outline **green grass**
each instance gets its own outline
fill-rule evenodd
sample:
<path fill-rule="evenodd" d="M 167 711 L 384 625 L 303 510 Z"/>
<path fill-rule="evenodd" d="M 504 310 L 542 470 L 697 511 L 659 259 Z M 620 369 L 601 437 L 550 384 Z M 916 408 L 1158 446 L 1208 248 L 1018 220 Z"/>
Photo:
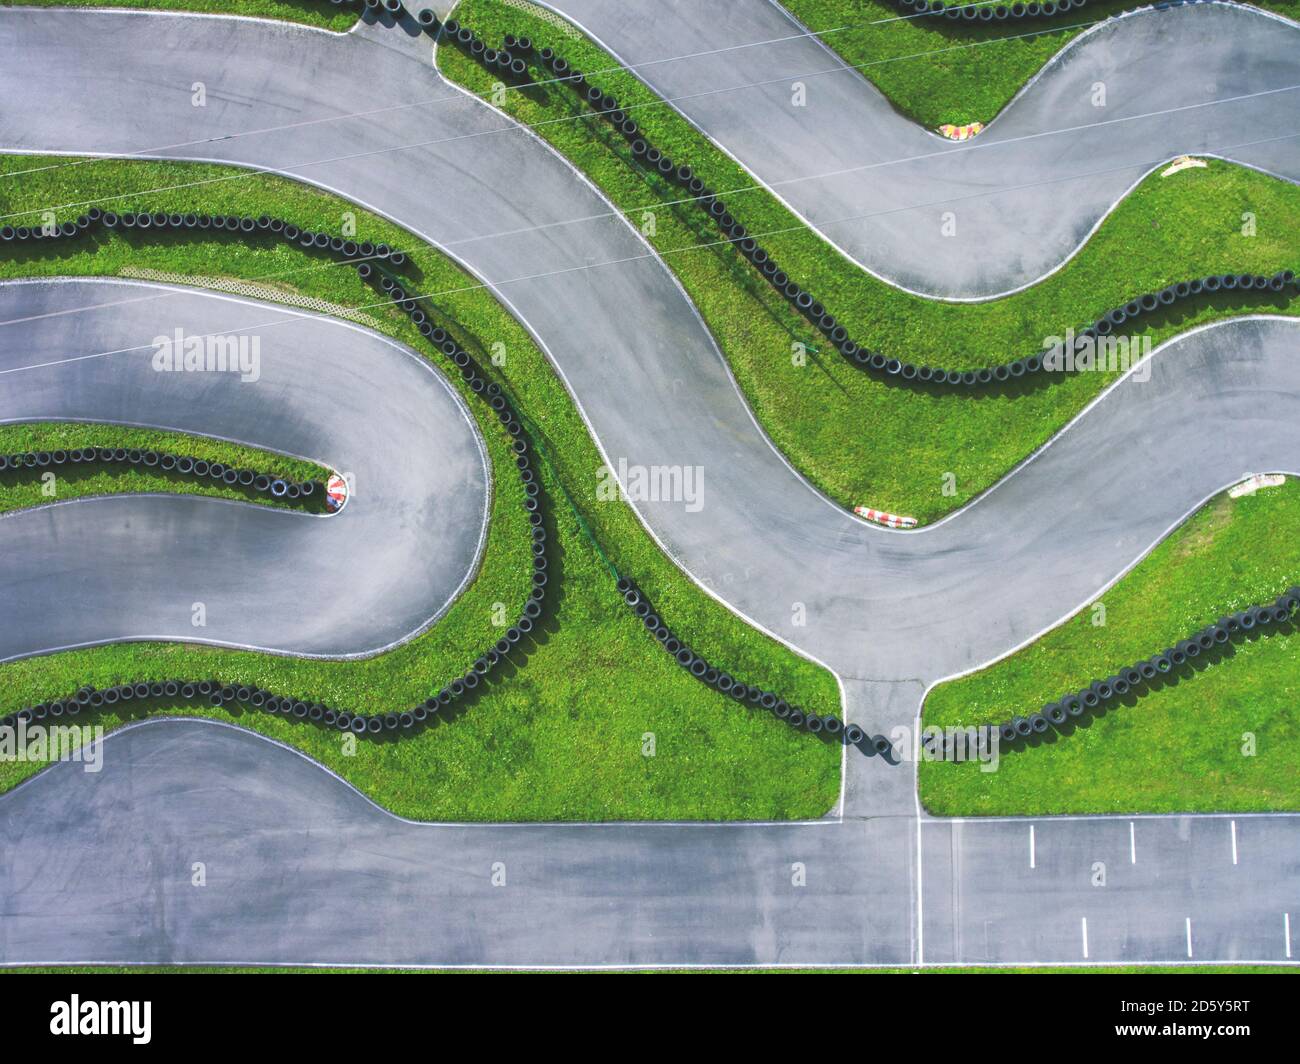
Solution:
<path fill-rule="evenodd" d="M 1300 657 L 1300 639 L 1288 625 L 1286 631 L 1235 642 L 1227 658 L 1207 665 L 1201 659 L 1174 671 L 1172 682 L 1099 715 L 1085 715 L 1072 735 L 1032 740 L 1028 747 L 1003 754 L 996 772 L 982 773 L 974 763 L 923 762 L 920 766 L 920 796 L 932 813 L 950 815 L 1153 812 L 1264 811 L 1295 809 L 1300 801 Z M 977 673 L 937 686 L 925 700 L 924 723 L 942 726 L 992 723 L 1027 713 L 1167 647 L 1229 612 L 1272 599 L 1300 579 L 1300 483 L 1292 481 L 1235 501 L 1222 494 L 1195 515 L 1099 600 L 1105 605 L 1105 626 L 1094 626 L 1091 607 L 1017 653 Z M 1255 736 L 1255 756 L 1242 755 L 1246 735 Z"/>
<path fill-rule="evenodd" d="M 177 11 L 268 18 L 296 22 L 337 32 L 346 32 L 358 19 L 359 8 L 355 6 L 337 6 L 327 0 L 0 0 L 0 6 L 45 7 L 123 8 L 136 10 Z"/>
<path fill-rule="evenodd" d="M 323 481 L 330 475 L 324 468 L 303 460 L 206 437 L 121 426 L 70 422 L 38 422 L 0 425 L 0 454 L 98 447 L 167 451 L 239 468 L 249 468 L 301 481 L 309 479 Z M 133 492 L 164 492 L 243 500 L 300 510 L 324 512 L 323 498 L 316 498 L 309 504 L 280 501 L 267 494 L 149 467 L 91 463 L 0 472 L 0 513 L 75 498 Z M 44 473 L 54 474 L 50 482 L 43 480 Z"/>
<path fill-rule="evenodd" d="M 639 228 L 646 209 L 656 216 L 651 242 L 678 276 L 718 341 L 758 419 L 783 453 L 825 493 L 846 506 L 865 504 L 931 521 L 978 495 L 1057 431 L 1115 377 L 1114 373 L 1084 373 L 993 394 L 937 393 L 886 384 L 848 363 L 733 249 L 718 245 L 720 233 L 696 204 L 661 205 L 682 199 L 680 188 L 632 166 L 629 146 L 602 118 L 582 117 L 576 94 L 567 86 L 551 83 L 505 93 L 504 110 L 534 129 L 590 176 Z M 588 79 L 618 97 L 652 141 L 675 160 L 687 161 L 793 278 L 818 296 L 858 342 L 929 365 L 961 369 L 1041 351 L 1042 338 L 1095 318 L 1133 296 L 1185 278 L 1220 272 L 1268 273 L 1298 264 L 1295 233 L 1300 220 L 1300 188 L 1226 163 L 1148 179 L 1110 216 L 1084 250 L 1052 277 L 1017 295 L 980 305 L 940 303 L 902 293 L 844 260 L 629 73 L 610 72 Z M 582 71 L 609 70 L 615 63 L 586 39 L 568 40 L 556 28 L 495 0 L 464 0 L 456 16 L 491 43 L 512 31 L 549 44 Z M 1158 343 L 1194 325 L 1252 308 L 1295 315 L 1300 299 L 1254 295 L 1249 303 L 1219 296 L 1177 305 L 1169 314 L 1142 319 L 1139 333 Z M 494 78 L 456 47 L 439 48 L 439 66 L 448 77 L 480 95 L 490 94 Z M 790 357 L 793 343 L 804 342 L 814 354 L 801 366 Z M 1242 213 L 1257 216 L 1256 236 L 1242 236 Z M 945 496 L 946 473 L 956 480 Z"/>
<path fill-rule="evenodd" d="M 783 0 L 783 6 L 849 63 L 855 66 L 904 114 L 932 130 L 945 123 L 990 122 L 1033 75 L 1066 44 L 1096 22 L 1142 5 L 1133 0 L 1091 0 L 1086 8 L 1049 19 L 1029 19 L 977 25 L 925 18 L 903 18 L 898 6 L 886 0 Z M 1300 16 L 1299 0 L 1265 0 L 1254 5 L 1295 19 Z"/>
<path fill-rule="evenodd" d="M 821 816 L 839 791 L 839 749 L 731 702 L 683 674 L 620 603 L 612 580 L 561 498 L 555 472 L 544 466 L 541 477 L 551 504 L 553 599 L 537 637 L 452 721 L 400 742 L 363 743 L 348 757 L 340 735 L 253 713 L 208 711 L 296 746 L 328 766 L 395 813 L 417 818 L 469 820 L 780 818 Z M 357 237 L 410 250 L 409 288 L 430 293 L 435 315 L 487 366 L 491 343 L 505 344 L 505 364 L 497 371 L 544 433 L 561 479 L 618 568 L 638 579 L 668 622 L 703 654 L 741 676 L 781 691 L 819 713 L 839 712 L 838 686 L 830 674 L 751 629 L 703 593 L 663 556 L 625 503 L 594 501 L 601 459 L 567 393 L 526 333 L 493 299 L 443 256 L 418 244 L 410 234 L 333 196 L 269 175 L 253 176 L 212 165 L 105 160 L 69 167 L 66 159 L 0 158 L 0 214 L 140 190 L 142 195 L 114 207 L 238 214 L 274 213 L 310 229 L 338 230 L 343 211 L 357 214 Z M 33 658 L 0 666 L 0 710 L 65 695 L 85 681 L 102 687 L 127 678 L 216 675 L 360 711 L 410 706 L 461 673 L 484 646 L 499 637 L 497 602 L 513 617 L 527 595 L 529 555 L 518 478 L 498 475 L 483 563 L 476 580 L 432 630 L 388 653 L 362 661 L 322 662 L 180 645 L 124 644 Z M 267 236 L 248 243 L 229 234 L 150 236 L 103 231 L 69 243 L 5 253 L 0 276 L 117 275 L 127 267 L 248 279 L 354 308 L 382 298 L 351 271 Z M 370 308 L 382 331 L 426 354 L 429 350 L 399 310 Z M 504 435 L 481 401 L 469 398 L 496 469 L 508 460 Z M 30 765 L 0 764 L 0 790 L 30 774 Z M 657 757 L 642 757 L 642 735 L 656 734 Z M 159 707 L 157 712 L 195 713 L 195 707 Z M 145 189 L 211 183 L 144 195 Z M 32 169 L 18 183 L 3 174 Z M 107 727 L 121 723 L 120 715 L 103 714 Z"/>

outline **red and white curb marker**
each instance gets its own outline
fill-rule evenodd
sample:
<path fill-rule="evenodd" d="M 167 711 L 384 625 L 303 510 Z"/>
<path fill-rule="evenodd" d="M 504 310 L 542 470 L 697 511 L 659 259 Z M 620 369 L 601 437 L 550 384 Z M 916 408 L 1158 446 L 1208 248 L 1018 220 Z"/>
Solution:
<path fill-rule="evenodd" d="M 334 472 L 328 479 L 326 487 L 326 504 L 331 512 L 340 512 L 345 505 L 349 497 L 347 481 L 343 476 Z"/>
<path fill-rule="evenodd" d="M 1285 483 L 1285 476 L 1281 474 L 1252 474 L 1229 490 L 1229 497 L 1234 499 L 1253 494 L 1261 488 L 1279 486 Z"/>
<path fill-rule="evenodd" d="M 854 507 L 854 513 L 868 520 L 892 528 L 914 528 L 917 524 L 917 519 L 909 516 L 903 516 L 863 506 Z"/>
<path fill-rule="evenodd" d="M 1203 168 L 1207 167 L 1207 163 L 1202 160 L 1184 155 L 1175 159 L 1171 165 L 1161 172 L 1160 176 L 1164 178 L 1188 168 Z"/>
<path fill-rule="evenodd" d="M 982 122 L 973 122 L 965 125 L 945 124 L 938 127 L 938 132 L 948 139 L 958 141 L 965 141 L 976 135 L 983 130 L 984 126 Z"/>

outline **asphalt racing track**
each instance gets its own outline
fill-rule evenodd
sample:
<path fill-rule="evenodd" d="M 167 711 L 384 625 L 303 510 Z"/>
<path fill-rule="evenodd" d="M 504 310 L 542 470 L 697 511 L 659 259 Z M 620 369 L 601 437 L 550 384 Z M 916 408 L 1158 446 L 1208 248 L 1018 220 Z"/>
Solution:
<path fill-rule="evenodd" d="M 548 0 L 547 5 L 572 18 L 854 261 L 904 288 L 943 298 L 988 298 L 1027 285 L 1056 269 L 1076 251 L 1118 200 L 1148 172 L 1180 154 L 1217 155 L 1288 179 L 1300 181 L 1300 79 L 1294 57 L 1300 46 L 1300 26 L 1255 10 L 1222 2 L 1160 10 L 1149 7 L 1098 24 L 1062 50 L 976 139 L 956 144 L 903 118 L 878 90 L 771 0 Z M 792 84 L 804 85 L 805 106 L 791 107 Z M 945 236 L 944 213 L 955 214 L 955 232 Z M 1097 86 L 1104 86 L 1104 106 L 1097 106 Z"/>
<path fill-rule="evenodd" d="M 214 294 L 115 281 L 0 284 L 0 421 L 101 421 L 209 435 L 311 459 L 349 474 L 357 489 L 341 513 L 328 516 L 296 513 L 248 503 L 175 495 L 95 497 L 10 513 L 0 519 L 0 551 L 5 555 L 5 611 L 0 623 L 0 661 L 68 647 L 128 639 L 186 640 L 312 656 L 342 657 L 374 653 L 423 631 L 449 605 L 477 566 L 487 519 L 488 467 L 477 429 L 455 393 L 424 360 L 375 333 L 332 319 Z M 232 372 L 155 372 L 153 339 L 179 328 L 189 337 L 258 335 L 261 377 L 254 385 Z M 206 626 L 192 625 L 193 604 L 204 603 Z"/>
<path fill-rule="evenodd" d="M 1176 338 L 1155 354 L 1151 381 L 1121 380 L 1043 451 L 958 515 L 916 534 L 867 528 L 820 497 L 779 458 L 753 421 L 708 334 L 667 271 L 609 205 L 537 140 L 444 83 L 427 65 L 427 43 L 375 25 L 341 36 L 247 20 L 110 13 L 0 11 L 0 145 L 7 150 L 203 158 L 281 170 L 374 207 L 461 259 L 526 323 L 568 383 L 607 458 L 706 468 L 704 509 L 638 503 L 644 523 L 693 577 L 739 612 L 834 668 L 845 684 L 846 716 L 877 732 L 913 720 L 926 685 L 1011 650 L 1070 613 L 1117 577 L 1208 496 L 1250 471 L 1299 467 L 1297 324 L 1264 316 L 1226 322 Z M 408 825 L 393 819 L 301 756 L 247 733 L 211 723 L 166 721 L 129 728 L 108 739 L 102 775 L 62 764 L 0 799 L 3 962 L 133 960 L 471 964 L 836 963 L 1285 960 L 1284 913 L 1293 911 L 1300 850 L 1295 817 L 1058 818 L 1037 822 L 1032 869 L 1026 821 L 937 821 L 919 815 L 912 766 L 850 755 L 839 814 L 815 823 L 772 825 Z M 1023 256 L 995 285 L 1031 279 L 1073 248 L 1020 234 Z M 1208 108 L 1202 118 L 1228 139 L 1272 115 L 1266 95 L 1240 110 Z M 104 336 L 147 344 L 159 319 L 102 314 Z M 1041 139 L 1026 140 L 1000 163 L 1005 185 L 1039 164 Z M 1078 200 L 1072 232 L 1085 232 L 1127 183 Z M 1275 89 L 1298 74 L 1293 48 L 1255 73 Z M 1098 859 L 1111 866 L 1110 887 L 1092 888 L 1088 872 Z M 1190 32 L 1165 50 L 1206 47 L 1200 22 Z M 209 865 L 209 888 L 189 887 L 191 861 Z M 206 81 L 210 106 L 191 108 L 191 83 Z M 1235 10 L 1282 36 L 1296 27 Z M 792 603 L 807 605 L 807 627 L 789 627 Z M 807 865 L 808 887 L 790 887 L 793 862 Z M 507 864 L 507 886 L 490 886 L 492 862 Z M 111 114 L 86 107 L 112 87 Z M 221 300 L 190 295 L 196 316 Z M 1051 91 L 1047 73 L 1021 99 Z M 382 111 L 352 119 L 359 100 Z M 737 112 L 750 97 L 727 94 Z"/>

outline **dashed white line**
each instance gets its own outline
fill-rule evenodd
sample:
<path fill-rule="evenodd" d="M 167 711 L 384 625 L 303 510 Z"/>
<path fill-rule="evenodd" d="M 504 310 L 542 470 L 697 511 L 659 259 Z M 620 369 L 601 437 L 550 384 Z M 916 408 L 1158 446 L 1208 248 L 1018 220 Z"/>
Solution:
<path fill-rule="evenodd" d="M 1081 917 L 1082 943 L 1082 947 L 1083 959 L 1089 959 L 1089 953 L 1087 921 L 1086 917 Z"/>
<path fill-rule="evenodd" d="M 1284 914 L 1284 946 L 1285 956 L 1288 960 L 1292 957 L 1291 934 L 1289 912 Z"/>
<path fill-rule="evenodd" d="M 1231 844 L 1232 862 L 1234 866 L 1238 864 L 1238 855 L 1237 838 L 1236 823 L 1233 819 L 1230 823 L 1231 833 Z"/>
<path fill-rule="evenodd" d="M 1029 866 L 1032 870 L 1036 867 L 1035 829 L 1033 825 L 1029 826 Z"/>
<path fill-rule="evenodd" d="M 1130 835 L 1130 864 L 1136 864 L 1135 826 L 1133 821 L 1129 821 Z"/>
<path fill-rule="evenodd" d="M 1186 932 L 1186 952 L 1189 959 L 1193 957 L 1192 933 L 1192 929 L 1190 917 L 1187 917 L 1185 922 Z"/>

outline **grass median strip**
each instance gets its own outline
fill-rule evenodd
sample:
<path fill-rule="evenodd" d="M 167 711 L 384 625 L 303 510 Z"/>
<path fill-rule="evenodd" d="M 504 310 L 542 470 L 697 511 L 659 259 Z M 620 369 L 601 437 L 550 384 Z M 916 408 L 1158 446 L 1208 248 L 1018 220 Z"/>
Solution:
<path fill-rule="evenodd" d="M 831 49 L 865 76 L 905 115 L 932 130 L 943 124 L 965 125 L 976 120 L 988 124 L 1041 68 L 1072 40 L 1098 22 L 1141 6 L 1132 0 L 1090 0 L 1085 7 L 1044 19 L 975 23 L 911 15 L 889 0 L 784 0 L 782 5 Z M 1296 19 L 1300 14 L 1298 0 L 1268 0 L 1252 5 Z M 997 3 L 977 0 L 978 6 L 997 8 Z"/>
<path fill-rule="evenodd" d="M 1104 712 L 1082 715 L 1070 736 L 1049 733 L 999 757 L 996 771 L 981 773 L 979 763 L 921 762 L 920 795 L 931 812 L 943 815 L 1028 815 L 1066 813 L 1261 811 L 1295 809 L 1300 802 L 1300 780 L 1294 770 L 1300 747 L 1300 664 L 1296 652 L 1300 637 L 1287 625 L 1226 645 L 1219 654 L 1179 666 L 1156 689 L 1114 700 Z M 1152 655 L 1219 617 L 1274 598 L 1300 580 L 1300 546 L 1290 531 L 1300 526 L 1300 483 L 1290 482 L 1240 498 L 1216 497 L 1095 603 L 1027 648 L 978 672 L 937 686 L 926 699 L 923 722 L 941 727 L 997 723 L 1015 714 L 1026 714 L 1133 661 Z"/>
<path fill-rule="evenodd" d="M 327 480 L 330 471 L 310 462 L 207 437 L 122 426 L 68 422 L 37 422 L 0 425 L 0 455 L 102 448 L 165 452 L 234 468 L 269 472 L 298 482 Z M 201 495 L 325 512 L 323 496 L 293 504 L 247 487 L 231 487 L 207 477 L 183 474 L 154 467 L 116 462 L 88 462 L 0 471 L 0 513 L 69 499 L 125 493 L 155 492 Z"/>
<path fill-rule="evenodd" d="M 437 53 L 444 74 L 529 125 L 587 174 L 663 256 L 703 315 L 757 416 L 775 443 L 811 481 L 846 508 L 861 504 L 932 521 L 981 493 L 1068 422 L 1118 374 L 1113 370 L 1066 374 L 1054 383 L 975 398 L 880 382 L 849 362 L 719 235 L 713 221 L 676 184 L 635 164 L 626 139 L 580 102 L 570 87 L 530 68 L 541 83 L 493 95 L 499 76 L 445 43 Z M 945 369 L 994 364 L 1041 351 L 1044 339 L 1097 317 L 1136 294 L 1204 274 L 1234 272 L 1269 274 L 1295 263 L 1294 228 L 1300 216 L 1300 188 L 1223 162 L 1144 182 L 1108 219 L 1081 253 L 1052 277 L 1012 297 L 981 304 L 938 303 L 898 291 L 844 260 L 637 79 L 585 38 L 567 38 L 548 23 L 495 0 L 464 0 L 454 12 L 459 22 L 492 43 L 527 34 L 536 49 L 549 44 L 575 68 L 590 72 L 587 82 L 615 96 L 658 149 L 690 167 L 798 283 L 822 301 L 857 342 L 893 356 Z M 1218 293 L 1142 320 L 1131 336 L 1154 345 L 1203 322 L 1252 309 L 1297 314 L 1300 301 L 1286 295 Z M 1258 220 L 1245 236 L 1242 218 L 1249 212 Z"/>
<path fill-rule="evenodd" d="M 840 747 L 793 731 L 769 714 L 751 711 L 702 686 L 668 657 L 622 604 L 609 573 L 567 507 L 554 506 L 552 579 L 559 582 L 552 611 L 499 677 L 478 690 L 458 718 L 405 741 L 359 744 L 349 757 L 339 735 L 233 707 L 206 711 L 299 747 L 399 814 L 420 818 L 491 820 L 815 817 L 827 811 L 838 794 Z M 359 238 L 411 251 L 405 272 L 461 345 L 481 363 L 494 365 L 544 439 L 553 461 L 538 470 L 547 497 L 566 492 L 620 571 L 630 571 L 703 656 L 783 691 L 797 692 L 802 704 L 820 714 L 839 713 L 838 689 L 833 676 L 749 628 L 705 595 L 661 554 L 625 503 L 598 501 L 600 458 L 564 388 L 522 328 L 452 263 L 399 229 L 336 198 L 267 174 L 247 180 L 141 196 L 140 209 L 279 216 L 312 230 L 337 230 L 345 212 L 356 214 Z M 388 653 L 358 662 L 323 662 L 179 645 L 124 644 L 19 661 L 0 667 L 6 709 L 70 693 L 85 682 L 103 688 L 126 678 L 218 675 L 226 682 L 299 692 L 327 704 L 373 712 L 415 704 L 462 670 L 527 595 L 531 559 L 519 481 L 497 475 L 486 553 L 477 579 L 433 629 Z M 377 295 L 350 269 L 273 238 L 247 240 L 226 232 L 148 234 L 113 231 L 43 247 L 23 245 L 0 260 L 0 276 L 118 275 L 143 268 L 252 281 L 373 313 L 383 331 L 425 354 L 430 350 L 398 307 L 374 307 Z M 104 160 L 81 166 L 48 168 L 25 176 L 21 190 L 1 185 L 0 210 L 7 214 L 61 202 L 96 200 L 229 174 L 213 165 Z M 513 460 L 504 436 L 479 401 L 470 401 L 496 469 Z M 0 786 L 12 786 L 36 766 L 0 764 Z M 0 171 L 59 163 L 63 160 L 6 157 Z M 110 727 L 127 718 L 118 711 L 95 718 Z M 194 714 L 195 707 L 150 710 Z"/>

